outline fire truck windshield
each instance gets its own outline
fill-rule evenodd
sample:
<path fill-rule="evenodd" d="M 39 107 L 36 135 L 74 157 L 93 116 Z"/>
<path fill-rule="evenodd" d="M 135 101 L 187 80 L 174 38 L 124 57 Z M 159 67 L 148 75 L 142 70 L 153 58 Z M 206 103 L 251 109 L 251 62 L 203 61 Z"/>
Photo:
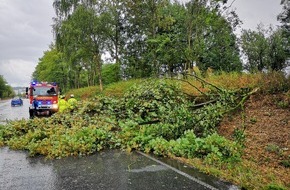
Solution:
<path fill-rule="evenodd" d="M 46 96 L 52 96 L 57 95 L 57 93 L 54 87 L 34 87 L 33 90 L 33 95 Z"/>

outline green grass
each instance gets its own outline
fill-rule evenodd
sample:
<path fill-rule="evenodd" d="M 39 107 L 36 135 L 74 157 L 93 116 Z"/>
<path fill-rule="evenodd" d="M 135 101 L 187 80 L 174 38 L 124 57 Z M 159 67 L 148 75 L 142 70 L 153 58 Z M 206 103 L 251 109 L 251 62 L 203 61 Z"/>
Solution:
<path fill-rule="evenodd" d="M 125 92 L 129 90 L 130 88 L 131 87 L 136 84 L 141 84 L 144 79 L 131 79 L 133 80 L 121 81 L 116 83 L 110 84 L 107 86 L 105 86 L 103 93 L 100 93 L 106 96 L 112 96 L 119 97 L 123 96 Z"/>
<path fill-rule="evenodd" d="M 283 74 L 278 72 L 274 72 L 266 74 L 262 73 L 250 74 L 233 72 L 231 73 L 226 73 L 224 72 L 219 74 L 207 74 L 204 80 L 219 87 L 232 90 L 236 90 L 241 88 L 245 88 L 250 89 L 259 88 L 259 93 L 266 93 L 287 92 L 290 88 L 290 77 L 285 78 Z M 98 95 L 110 96 L 119 97 L 123 96 L 126 91 L 131 87 L 136 84 L 142 84 L 146 79 L 132 79 L 130 80 L 122 81 L 104 86 L 103 92 L 101 92 L 98 85 L 94 86 L 81 88 L 77 89 L 72 89 L 65 93 L 66 97 L 68 98 L 70 94 L 74 94 L 77 99 L 84 99 L 93 98 Z M 187 77 L 187 82 L 175 79 L 165 79 L 170 83 L 178 83 L 181 87 L 182 91 L 187 94 L 196 96 L 202 94 L 199 92 L 206 92 L 209 90 L 209 86 L 205 86 L 195 78 L 191 76 Z M 163 79 L 154 79 L 157 80 L 165 80 Z M 196 90 L 197 87 L 200 91 Z"/>

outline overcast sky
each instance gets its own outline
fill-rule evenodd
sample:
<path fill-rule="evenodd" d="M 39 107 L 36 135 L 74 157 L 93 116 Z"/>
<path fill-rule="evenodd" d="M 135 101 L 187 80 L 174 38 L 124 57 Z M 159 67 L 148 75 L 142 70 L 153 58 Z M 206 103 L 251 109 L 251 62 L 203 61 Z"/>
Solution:
<path fill-rule="evenodd" d="M 14 87 L 19 86 L 27 86 L 31 79 L 31 76 L 39 59 L 43 56 L 43 52 L 49 49 L 49 46 L 53 40 L 52 26 L 52 19 L 55 15 L 54 10 L 52 6 L 53 0 L 0 0 L 0 21 L 1 25 L 0 30 L 0 75 L 3 75 L 9 85 Z M 229 4 L 234 1 L 234 2 L 231 8 L 235 10 L 243 23 L 242 27 L 246 29 L 255 29 L 258 24 L 262 22 L 266 27 L 270 24 L 275 25 L 279 24 L 276 19 L 277 15 L 281 12 L 280 0 L 229 0 Z"/>

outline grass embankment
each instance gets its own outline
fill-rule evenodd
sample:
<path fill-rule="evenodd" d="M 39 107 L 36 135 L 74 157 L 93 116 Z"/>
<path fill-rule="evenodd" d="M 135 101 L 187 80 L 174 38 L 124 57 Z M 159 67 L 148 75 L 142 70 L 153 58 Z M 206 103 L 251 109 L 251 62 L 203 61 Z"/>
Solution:
<path fill-rule="evenodd" d="M 223 73 L 216 75 L 209 73 L 204 79 L 210 83 L 229 90 L 235 90 L 243 88 L 248 88 L 250 89 L 259 88 L 259 93 L 267 94 L 283 92 L 288 91 L 290 84 L 290 78 L 286 78 L 280 73 L 274 72 L 269 74 L 259 73 L 255 74 L 235 73 Z M 132 80 L 124 81 L 114 83 L 104 87 L 104 91 L 100 93 L 98 86 L 89 87 L 78 89 L 69 90 L 66 94 L 68 99 L 69 94 L 75 94 L 76 97 L 83 100 L 88 98 L 92 98 L 98 95 L 101 95 L 117 97 L 121 97 L 134 85 L 141 84 L 145 81 L 141 79 L 136 79 Z M 199 91 L 194 88 L 193 89 L 193 85 L 203 92 L 210 90 L 203 85 L 193 77 L 189 76 L 188 75 L 188 79 L 184 81 L 179 80 L 175 80 L 167 79 L 171 82 L 175 82 L 180 81 L 182 91 L 187 94 L 194 95 L 200 95 Z"/>
<path fill-rule="evenodd" d="M 7 145 L 11 148 L 29 150 L 31 155 L 41 154 L 51 158 L 75 155 L 86 155 L 107 148 L 135 149 L 181 160 L 207 173 L 223 178 L 236 184 L 245 189 L 289 189 L 289 127 L 290 81 L 278 73 L 249 75 L 232 73 L 217 75 L 208 74 L 207 78 L 194 78 L 188 75 L 187 82 L 167 80 L 134 80 L 107 85 L 102 93 L 95 87 L 73 90 L 65 94 L 74 93 L 77 98 L 82 99 L 75 111 L 64 114 L 56 114 L 50 118 L 16 121 L 4 126 L 0 126 L 0 144 Z M 255 88 L 260 89 L 253 96 L 249 93 Z M 236 107 L 242 103 L 247 99 L 245 106 Z M 271 96 L 268 101 L 263 98 Z"/>

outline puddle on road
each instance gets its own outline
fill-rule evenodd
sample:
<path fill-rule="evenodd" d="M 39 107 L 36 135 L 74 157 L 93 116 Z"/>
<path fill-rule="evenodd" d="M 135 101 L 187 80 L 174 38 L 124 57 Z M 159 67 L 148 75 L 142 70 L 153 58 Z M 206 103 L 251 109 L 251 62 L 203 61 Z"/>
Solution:
<path fill-rule="evenodd" d="M 132 173 L 137 172 L 135 173 L 142 172 L 156 172 L 164 170 L 168 170 L 169 168 L 165 166 L 161 165 L 149 165 L 151 166 L 147 166 L 143 168 L 137 169 L 127 170 L 130 172 L 134 172 Z"/>

